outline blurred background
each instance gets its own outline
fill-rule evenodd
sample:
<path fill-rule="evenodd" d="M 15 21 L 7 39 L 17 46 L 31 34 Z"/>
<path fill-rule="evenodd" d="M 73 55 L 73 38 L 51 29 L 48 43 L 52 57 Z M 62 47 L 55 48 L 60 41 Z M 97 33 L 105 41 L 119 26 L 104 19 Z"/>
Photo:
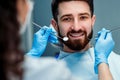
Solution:
<path fill-rule="evenodd" d="M 116 27 L 120 27 L 120 8 L 119 10 L 120 5 L 118 4 L 120 4 L 120 0 L 94 0 L 94 7 L 95 11 L 94 14 L 95 14 L 97 18 L 96 17 L 96 22 L 94 28 L 94 35 L 98 33 L 97 32 L 103 28 L 103 27 L 110 30 L 116 28 Z M 51 11 L 51 0 L 33 0 L 35 1 L 33 13 L 32 20 L 33 21 L 42 26 L 45 26 L 43 25 L 49 26 L 52 16 Z M 35 32 L 39 30 L 39 28 L 31 24 L 28 28 L 23 36 L 24 39 L 22 39 L 23 41 L 22 46 L 23 50 L 27 53 L 30 49 L 32 45 L 33 35 Z M 117 53 L 118 54 L 120 54 L 120 47 L 119 43 L 120 39 L 119 33 L 120 35 L 120 31 L 119 30 L 117 31 L 112 32 L 113 38 L 115 42 L 115 46 L 113 51 Z M 59 49 L 54 47 L 50 44 L 48 44 L 47 48 L 44 54 L 42 55 L 45 56 L 55 56 L 55 54 L 59 52 Z M 94 46 L 94 37 L 91 42 Z"/>

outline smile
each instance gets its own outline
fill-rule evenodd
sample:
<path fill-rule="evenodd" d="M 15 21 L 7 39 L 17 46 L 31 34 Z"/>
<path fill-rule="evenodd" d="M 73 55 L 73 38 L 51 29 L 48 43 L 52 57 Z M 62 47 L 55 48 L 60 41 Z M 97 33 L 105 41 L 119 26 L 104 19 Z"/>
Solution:
<path fill-rule="evenodd" d="M 82 32 L 80 33 L 70 33 L 69 36 L 71 39 L 79 39 L 84 37 L 84 33 Z"/>

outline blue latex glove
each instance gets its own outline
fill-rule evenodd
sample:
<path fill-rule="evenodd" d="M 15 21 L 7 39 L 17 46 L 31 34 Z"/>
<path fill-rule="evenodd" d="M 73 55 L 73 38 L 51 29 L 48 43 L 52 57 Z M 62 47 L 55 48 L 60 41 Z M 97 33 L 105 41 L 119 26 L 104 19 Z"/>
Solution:
<path fill-rule="evenodd" d="M 94 67 L 95 73 L 99 74 L 98 73 L 98 65 L 103 62 L 108 64 L 108 57 L 110 54 L 115 44 L 112 38 L 111 32 L 110 32 L 104 28 L 99 32 L 98 33 L 98 38 L 96 39 L 95 50 L 94 48 L 95 56 L 95 63 Z"/>
<path fill-rule="evenodd" d="M 32 56 L 39 57 L 43 54 L 46 48 L 48 42 L 53 43 L 58 43 L 58 39 L 57 38 L 54 34 L 56 34 L 55 30 L 51 27 L 43 26 L 45 27 L 42 27 L 39 31 L 34 34 L 33 44 L 32 45 L 32 49 L 26 54 Z"/>

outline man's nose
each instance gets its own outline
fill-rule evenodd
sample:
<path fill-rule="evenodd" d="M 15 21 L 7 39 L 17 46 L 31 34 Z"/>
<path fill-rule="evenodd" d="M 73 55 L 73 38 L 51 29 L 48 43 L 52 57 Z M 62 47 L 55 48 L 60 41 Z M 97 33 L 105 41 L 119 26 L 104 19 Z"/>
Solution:
<path fill-rule="evenodd" d="M 80 30 L 81 28 L 80 22 L 77 20 L 76 19 L 73 23 L 72 29 L 76 31 Z"/>

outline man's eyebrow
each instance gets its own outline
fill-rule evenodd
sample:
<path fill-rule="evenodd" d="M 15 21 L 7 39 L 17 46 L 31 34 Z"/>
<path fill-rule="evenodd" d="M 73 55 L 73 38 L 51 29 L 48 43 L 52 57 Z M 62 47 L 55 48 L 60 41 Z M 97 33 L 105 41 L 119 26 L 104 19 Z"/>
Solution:
<path fill-rule="evenodd" d="M 85 15 L 90 16 L 90 14 L 88 13 L 81 13 L 79 14 L 80 16 Z"/>
<path fill-rule="evenodd" d="M 68 17 L 73 15 L 71 14 L 66 14 L 60 17 L 61 20 L 62 18 L 67 16 Z M 85 15 L 90 16 L 90 14 L 88 13 L 81 13 L 79 14 L 80 16 Z"/>
<path fill-rule="evenodd" d="M 67 14 L 60 17 L 61 20 L 62 18 L 68 16 L 66 17 L 71 16 L 73 15 L 71 14 Z"/>

